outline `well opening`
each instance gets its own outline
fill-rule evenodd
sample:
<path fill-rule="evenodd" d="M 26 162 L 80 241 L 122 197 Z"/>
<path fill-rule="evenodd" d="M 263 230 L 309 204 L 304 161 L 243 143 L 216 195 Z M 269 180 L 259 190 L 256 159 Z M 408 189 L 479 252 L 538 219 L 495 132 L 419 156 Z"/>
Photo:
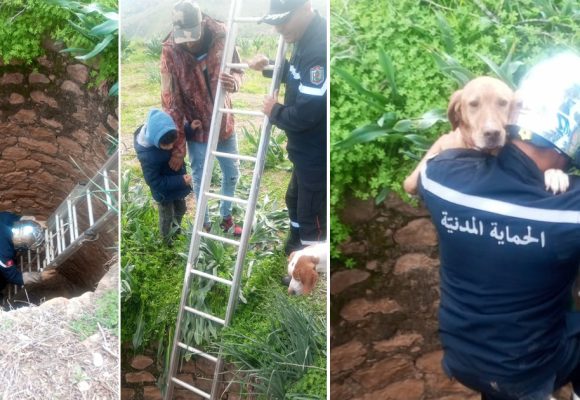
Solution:
<path fill-rule="evenodd" d="M 91 80 L 91 68 L 68 56 L 61 55 L 53 42 L 46 45 L 46 54 L 30 65 L 14 62 L 0 65 L 0 170 L 2 174 L 0 181 L 0 210 L 34 216 L 39 220 L 47 220 L 75 188 L 90 181 L 111 155 L 117 135 L 117 98 L 106 95 L 106 87 L 96 87 Z M 42 283 L 28 287 L 27 290 L 8 288 L 4 290 L 4 298 L 10 297 L 13 306 L 20 302 L 38 303 L 44 299 L 62 296 L 70 298 L 94 289 L 106 270 L 107 263 L 115 253 L 117 238 L 117 218 L 114 217 L 65 261 L 54 268 L 44 270 Z M 43 268 L 42 262 L 25 265 L 25 271 Z M 25 263 L 31 255 L 24 253 L 17 256 L 15 261 Z M 104 208 L 103 204 L 96 199 L 95 209 Z"/>

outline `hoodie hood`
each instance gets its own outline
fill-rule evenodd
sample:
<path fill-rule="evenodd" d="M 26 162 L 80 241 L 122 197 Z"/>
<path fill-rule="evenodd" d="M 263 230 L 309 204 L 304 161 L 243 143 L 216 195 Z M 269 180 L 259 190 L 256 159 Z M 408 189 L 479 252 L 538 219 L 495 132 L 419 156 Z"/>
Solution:
<path fill-rule="evenodd" d="M 158 148 L 160 139 L 168 132 L 177 129 L 173 119 L 166 113 L 158 109 L 151 109 L 148 115 L 146 123 L 144 127 L 144 138 L 146 142 L 153 145 Z"/>

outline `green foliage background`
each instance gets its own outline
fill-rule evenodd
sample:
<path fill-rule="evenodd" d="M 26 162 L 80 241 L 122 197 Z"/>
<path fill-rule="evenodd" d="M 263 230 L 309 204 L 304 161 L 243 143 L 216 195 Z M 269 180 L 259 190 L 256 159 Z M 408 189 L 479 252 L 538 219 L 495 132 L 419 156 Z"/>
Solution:
<path fill-rule="evenodd" d="M 430 51 L 446 52 L 455 58 L 465 67 L 477 74 L 491 74 L 477 53 L 487 56 L 500 65 L 514 45 L 514 59 L 530 65 L 540 58 L 563 49 L 577 48 L 580 42 L 580 2 L 576 0 L 483 0 L 474 1 L 454 0 L 401 0 L 388 2 L 331 0 L 331 145 L 344 139 L 356 128 L 376 121 L 386 112 L 394 112 L 398 119 L 416 117 L 433 108 L 446 108 L 449 97 L 457 88 L 454 82 L 441 73 Z M 401 182 L 416 163 L 401 152 L 412 149 L 409 141 L 380 139 L 366 144 L 359 144 L 346 150 L 331 149 L 331 220 L 333 256 L 339 256 L 336 245 L 345 240 L 349 230 L 340 222 L 339 214 L 349 195 L 361 198 L 374 197 L 384 189 L 402 193 Z M 392 88 L 379 63 L 379 53 L 383 49 L 393 60 L 399 101 L 384 104 L 382 108 L 369 106 L 338 74 L 335 67 L 342 68 L 358 79 L 362 86 L 371 91 L 392 98 Z M 449 126 L 440 126 L 427 132 L 428 138 L 433 138 Z"/>
<path fill-rule="evenodd" d="M 66 47 L 91 49 L 95 44 L 73 28 L 69 21 L 78 23 L 76 17 L 69 11 L 61 7 L 51 4 L 45 0 L 1 0 L 0 5 L 0 59 L 5 63 L 12 61 L 18 61 L 27 64 L 33 64 L 37 58 L 45 54 L 45 50 L 42 46 L 42 39 L 47 38 L 64 41 Z M 116 40 L 95 60 L 90 60 L 90 64 L 98 71 L 94 75 L 97 85 L 105 80 L 112 84 L 118 80 L 118 46 Z M 117 0 L 99 0 L 95 3 L 117 10 Z M 89 4 L 91 1 L 80 1 Z"/>

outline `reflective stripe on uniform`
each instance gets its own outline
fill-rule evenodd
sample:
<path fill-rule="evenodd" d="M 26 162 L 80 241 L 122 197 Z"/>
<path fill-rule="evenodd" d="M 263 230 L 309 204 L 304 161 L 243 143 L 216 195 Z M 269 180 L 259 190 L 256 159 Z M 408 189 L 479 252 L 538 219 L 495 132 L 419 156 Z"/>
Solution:
<path fill-rule="evenodd" d="M 541 222 L 557 223 L 580 224 L 580 211 L 558 210 L 528 207 L 483 197 L 465 194 L 427 178 L 426 167 L 421 170 L 421 183 L 424 189 L 438 197 L 446 201 L 463 206 L 478 210 L 500 215 Z"/>
<path fill-rule="evenodd" d="M 302 84 L 299 85 L 299 90 L 301 93 L 316 96 L 322 96 L 326 93 L 327 87 L 327 80 L 325 80 L 325 81 L 321 87 L 319 88 L 312 87 L 306 86 Z"/>

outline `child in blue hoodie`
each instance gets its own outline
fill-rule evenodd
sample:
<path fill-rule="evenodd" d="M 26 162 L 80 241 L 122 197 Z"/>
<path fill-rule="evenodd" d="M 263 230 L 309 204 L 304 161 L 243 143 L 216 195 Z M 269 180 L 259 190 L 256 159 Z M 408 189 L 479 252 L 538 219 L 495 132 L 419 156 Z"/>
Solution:
<path fill-rule="evenodd" d="M 144 124 L 136 130 L 134 136 L 134 145 L 143 173 L 144 178 L 152 193 L 153 198 L 158 202 L 159 218 L 159 229 L 164 240 L 167 244 L 171 244 L 172 238 L 172 233 L 178 232 L 183 217 L 186 211 L 185 197 L 191 192 L 192 177 L 186 173 L 184 165 L 178 171 L 174 171 L 168 164 L 171 157 L 171 151 L 177 138 L 177 131 L 173 119 L 166 113 L 158 109 L 151 109 Z"/>

